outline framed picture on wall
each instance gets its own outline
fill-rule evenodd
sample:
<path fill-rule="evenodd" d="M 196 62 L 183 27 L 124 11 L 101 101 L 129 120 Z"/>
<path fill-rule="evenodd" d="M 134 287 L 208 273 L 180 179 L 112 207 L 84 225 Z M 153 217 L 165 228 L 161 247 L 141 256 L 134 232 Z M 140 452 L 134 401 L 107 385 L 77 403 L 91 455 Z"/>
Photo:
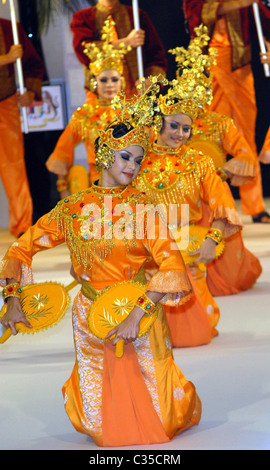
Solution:
<path fill-rule="evenodd" d="M 67 110 L 66 101 L 65 86 L 63 82 L 59 83 L 52 83 L 42 86 L 42 101 L 34 101 L 31 106 L 27 108 L 27 120 L 28 132 L 37 132 L 61 130 L 65 128 L 67 123 Z M 23 116 L 21 112 L 21 124 L 22 132 L 24 132 L 24 125 Z"/>

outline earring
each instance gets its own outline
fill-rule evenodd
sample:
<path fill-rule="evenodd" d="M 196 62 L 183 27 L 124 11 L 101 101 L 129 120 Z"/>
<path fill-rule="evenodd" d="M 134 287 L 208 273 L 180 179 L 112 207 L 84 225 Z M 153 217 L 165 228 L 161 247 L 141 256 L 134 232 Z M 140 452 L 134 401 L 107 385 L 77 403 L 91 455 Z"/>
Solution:
<path fill-rule="evenodd" d="M 96 78 L 92 78 L 90 79 L 90 83 L 89 87 L 91 92 L 96 92 L 97 90 L 97 82 Z"/>

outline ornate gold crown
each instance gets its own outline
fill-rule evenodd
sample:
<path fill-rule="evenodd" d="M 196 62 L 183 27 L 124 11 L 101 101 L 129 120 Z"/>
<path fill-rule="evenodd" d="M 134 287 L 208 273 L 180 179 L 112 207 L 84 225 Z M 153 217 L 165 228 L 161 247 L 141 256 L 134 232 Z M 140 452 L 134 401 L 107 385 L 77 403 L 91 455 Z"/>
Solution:
<path fill-rule="evenodd" d="M 165 95 L 159 95 L 158 104 L 161 112 L 163 115 L 182 114 L 186 114 L 190 116 L 193 121 L 203 109 L 203 105 L 205 101 L 205 87 L 198 85 L 197 81 L 192 72 L 187 70 L 184 70 L 181 78 L 172 80 L 170 83 L 170 87 Z"/>
<path fill-rule="evenodd" d="M 178 47 L 168 51 L 175 56 L 177 67 L 176 79 L 180 81 L 184 72 L 188 70 L 197 82 L 199 86 L 203 86 L 205 90 L 204 102 L 209 104 L 212 99 L 212 73 L 211 69 L 212 65 L 216 63 L 217 50 L 214 48 L 208 48 L 207 54 L 202 53 L 208 45 L 210 39 L 207 26 L 202 24 L 194 29 L 196 36 L 191 39 L 187 49 L 183 47 Z"/>
<path fill-rule="evenodd" d="M 212 89 L 211 85 L 212 75 L 210 69 L 211 65 L 215 62 L 216 51 L 212 48 L 208 49 L 208 54 L 202 54 L 203 50 L 210 40 L 207 27 L 203 25 L 195 28 L 196 37 L 191 40 L 187 49 L 180 47 L 168 51 L 175 55 L 175 59 L 178 67 L 175 79 L 170 82 L 170 87 L 165 95 L 160 95 L 159 100 L 159 107 L 163 115 L 180 114 L 188 114 L 194 120 L 201 111 L 206 103 L 210 103 L 212 96 Z"/>
<path fill-rule="evenodd" d="M 85 48 L 84 52 L 90 60 L 89 68 L 92 75 L 96 77 L 105 70 L 117 70 L 120 75 L 123 75 L 123 59 L 126 53 L 131 50 L 131 46 L 125 47 L 124 43 L 120 43 L 119 49 L 115 49 L 111 43 L 113 39 L 114 35 L 114 29 L 115 23 L 110 15 L 104 23 L 102 30 L 101 39 L 103 43 L 100 49 L 95 43 L 84 43 Z"/>
<path fill-rule="evenodd" d="M 132 145 L 138 145 L 147 150 L 149 144 L 150 134 L 150 128 L 155 126 L 156 118 L 155 113 L 160 109 L 156 106 L 157 100 L 157 94 L 160 90 L 160 84 L 168 84 L 167 80 L 161 75 L 155 77 L 151 76 L 147 79 L 152 83 L 145 91 L 141 91 L 144 86 L 145 78 L 141 77 L 140 82 L 137 86 L 139 93 L 128 100 L 122 91 L 112 100 L 112 107 L 116 112 L 116 119 L 107 129 L 99 131 L 100 136 L 98 142 L 95 147 L 96 163 L 99 169 L 105 168 L 106 169 L 110 168 L 114 160 L 114 151 L 122 149 Z M 122 123 L 125 124 L 129 130 L 125 136 L 118 138 L 113 137 L 113 125 Z"/>

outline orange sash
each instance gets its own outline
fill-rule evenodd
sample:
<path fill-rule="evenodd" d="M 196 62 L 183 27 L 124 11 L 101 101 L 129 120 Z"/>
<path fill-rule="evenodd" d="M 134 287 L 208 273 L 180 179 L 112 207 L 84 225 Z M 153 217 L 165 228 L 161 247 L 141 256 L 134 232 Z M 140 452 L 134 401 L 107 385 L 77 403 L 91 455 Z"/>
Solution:
<path fill-rule="evenodd" d="M 146 387 L 139 365 L 135 351 L 132 343 L 125 345 L 124 355 L 120 359 L 115 356 L 115 346 L 109 341 L 104 343 L 103 396 L 103 402 L 102 406 L 103 414 L 102 418 L 103 432 L 103 446 L 107 446 L 138 445 L 143 445 L 161 442 L 168 442 L 169 438 L 166 434 L 159 418 L 155 410 L 149 393 Z"/>

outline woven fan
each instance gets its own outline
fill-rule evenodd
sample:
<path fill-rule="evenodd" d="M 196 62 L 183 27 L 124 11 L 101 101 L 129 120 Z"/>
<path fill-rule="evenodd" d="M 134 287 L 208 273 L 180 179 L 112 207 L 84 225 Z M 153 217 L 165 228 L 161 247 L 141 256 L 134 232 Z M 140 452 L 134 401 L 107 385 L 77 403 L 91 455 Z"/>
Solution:
<path fill-rule="evenodd" d="M 139 297 L 146 291 L 146 287 L 136 282 L 126 281 L 107 288 L 96 298 L 90 307 L 87 320 L 90 331 L 96 336 L 101 339 L 105 339 L 108 333 L 124 320 L 129 314 L 135 305 Z M 140 326 L 139 337 L 145 334 L 150 329 L 156 318 L 158 308 L 156 308 L 151 315 L 145 314 L 140 321 Z M 123 340 L 119 340 L 116 345 L 116 357 L 122 357 L 124 349 L 124 344 Z"/>
<path fill-rule="evenodd" d="M 205 227 L 197 225 L 190 225 L 184 228 L 184 233 L 183 231 L 181 235 L 181 228 L 180 228 L 173 232 L 173 236 L 181 252 L 184 261 L 186 265 L 192 264 L 199 258 L 199 254 L 195 255 L 191 254 L 199 250 L 202 244 L 209 229 L 209 227 Z M 215 247 L 215 254 L 217 259 L 223 252 L 225 245 L 224 239 Z M 188 236 L 188 246 L 183 250 L 181 245 L 184 241 Z M 203 271 L 205 271 L 205 267 L 203 263 L 199 263 L 199 268 Z M 186 233 L 185 228 L 187 231 Z"/>
<path fill-rule="evenodd" d="M 70 303 L 70 299 L 68 291 L 77 285 L 77 281 L 74 281 L 66 287 L 54 282 L 37 283 L 22 287 L 22 292 L 20 296 L 20 300 L 23 311 L 32 328 L 28 328 L 24 323 L 17 323 L 16 328 L 19 333 L 23 333 L 32 334 L 48 328 L 56 324 L 64 315 Z M 0 344 L 3 344 L 12 334 L 11 329 L 9 328 L 4 331 L 0 337 Z M 0 320 L 6 312 L 6 305 L 5 303 L 0 312 Z"/>
<path fill-rule="evenodd" d="M 225 165 L 226 161 L 226 157 L 225 157 L 224 153 L 218 144 L 202 139 L 195 140 L 197 139 L 195 139 L 190 142 L 190 146 L 196 150 L 201 151 L 203 154 L 208 156 L 212 158 L 214 164 L 216 169 L 221 168 Z"/>
<path fill-rule="evenodd" d="M 68 179 L 69 189 L 71 194 L 74 194 L 89 187 L 89 177 L 86 168 L 82 165 L 73 165 L 70 169 L 68 175 Z"/>

